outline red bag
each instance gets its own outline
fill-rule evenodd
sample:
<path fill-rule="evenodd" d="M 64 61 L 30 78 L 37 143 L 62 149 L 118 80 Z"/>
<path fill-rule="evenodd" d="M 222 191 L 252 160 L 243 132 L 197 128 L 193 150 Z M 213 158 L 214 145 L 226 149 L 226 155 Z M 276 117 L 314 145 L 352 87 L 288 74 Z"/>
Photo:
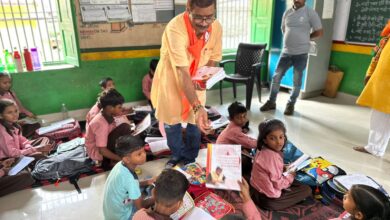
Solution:
<path fill-rule="evenodd" d="M 61 129 L 47 133 L 40 135 L 41 136 L 48 137 L 57 141 L 64 138 L 72 139 L 77 137 L 80 136 L 81 132 L 81 129 L 79 124 L 77 120 L 74 120 L 74 122 L 64 125 L 63 125 Z M 37 134 L 36 132 L 37 136 L 40 136 Z"/>

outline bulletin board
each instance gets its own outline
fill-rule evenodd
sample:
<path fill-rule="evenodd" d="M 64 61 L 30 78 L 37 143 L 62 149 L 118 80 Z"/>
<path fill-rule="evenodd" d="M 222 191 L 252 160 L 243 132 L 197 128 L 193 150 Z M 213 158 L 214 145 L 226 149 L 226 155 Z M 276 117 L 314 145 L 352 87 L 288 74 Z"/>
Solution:
<path fill-rule="evenodd" d="M 173 0 L 75 0 L 77 20 L 77 24 L 79 32 L 79 41 L 80 49 L 114 48 L 119 47 L 127 47 L 150 46 L 161 45 L 161 37 L 167 24 L 174 16 L 174 4 Z M 128 10 L 130 17 L 126 12 Z"/>

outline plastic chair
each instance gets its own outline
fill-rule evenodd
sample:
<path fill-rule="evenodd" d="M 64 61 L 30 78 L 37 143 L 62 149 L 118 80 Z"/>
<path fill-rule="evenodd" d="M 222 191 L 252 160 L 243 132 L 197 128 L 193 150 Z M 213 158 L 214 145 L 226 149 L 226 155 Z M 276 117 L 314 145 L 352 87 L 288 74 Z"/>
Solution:
<path fill-rule="evenodd" d="M 259 102 L 261 102 L 261 81 L 260 77 L 261 73 L 261 68 L 263 64 L 263 58 L 265 49 L 268 44 L 254 44 L 240 43 L 237 52 L 235 60 L 224 60 L 220 62 L 220 66 L 224 68 L 227 63 L 235 62 L 235 70 L 234 74 L 227 74 L 226 78 L 220 81 L 220 97 L 221 105 L 223 104 L 222 89 L 222 84 L 224 80 L 225 81 L 233 83 L 233 93 L 235 99 L 236 97 L 236 83 L 242 83 L 246 85 L 246 107 L 249 111 L 251 104 L 254 83 L 256 82 L 257 92 L 258 92 Z"/>

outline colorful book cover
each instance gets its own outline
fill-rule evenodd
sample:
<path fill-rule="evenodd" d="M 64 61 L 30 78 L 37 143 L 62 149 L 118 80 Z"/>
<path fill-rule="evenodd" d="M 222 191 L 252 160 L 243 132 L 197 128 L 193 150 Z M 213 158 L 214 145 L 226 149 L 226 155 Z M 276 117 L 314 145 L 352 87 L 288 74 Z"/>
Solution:
<path fill-rule="evenodd" d="M 241 154 L 241 146 L 239 145 L 212 144 L 208 144 L 207 154 L 206 177 L 206 187 L 210 188 L 230 190 L 235 190 L 240 191 L 240 187 L 237 181 L 241 181 L 242 177 L 241 171 L 242 167 Z"/>
<path fill-rule="evenodd" d="M 234 207 L 229 203 L 217 195 L 213 193 L 208 191 L 195 199 L 195 206 L 200 208 L 205 211 L 209 214 L 216 219 L 219 219 L 226 215 L 230 213 L 234 213 Z"/>
<path fill-rule="evenodd" d="M 205 169 L 201 167 L 198 163 L 192 163 L 185 166 L 178 168 L 185 172 L 184 176 L 185 175 L 191 184 L 198 185 L 205 184 L 206 182 L 206 173 Z M 176 166 L 175 169 L 177 169 Z"/>
<path fill-rule="evenodd" d="M 333 178 L 335 176 L 345 172 L 338 167 L 332 163 L 326 160 L 321 157 L 315 157 L 317 158 L 312 158 L 310 163 L 308 167 L 307 167 L 301 170 L 306 173 L 310 176 L 315 179 L 318 184 L 321 184 L 328 180 Z"/>

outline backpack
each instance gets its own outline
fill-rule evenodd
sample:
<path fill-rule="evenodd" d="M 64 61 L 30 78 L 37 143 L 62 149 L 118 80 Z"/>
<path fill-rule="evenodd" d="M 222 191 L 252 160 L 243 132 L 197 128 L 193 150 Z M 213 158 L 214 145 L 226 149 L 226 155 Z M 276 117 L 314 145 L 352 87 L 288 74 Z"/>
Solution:
<path fill-rule="evenodd" d="M 31 174 L 35 179 L 42 180 L 52 179 L 53 180 L 58 180 L 64 177 L 68 177 L 69 182 L 73 184 L 78 192 L 81 193 L 80 187 L 76 184 L 79 177 L 82 173 L 90 172 L 94 164 L 92 160 L 88 157 L 86 152 L 85 145 L 77 141 L 74 142 L 76 148 L 69 147 L 67 151 L 62 151 L 55 154 L 51 156 L 46 159 L 39 160 L 35 165 L 34 169 Z"/>

